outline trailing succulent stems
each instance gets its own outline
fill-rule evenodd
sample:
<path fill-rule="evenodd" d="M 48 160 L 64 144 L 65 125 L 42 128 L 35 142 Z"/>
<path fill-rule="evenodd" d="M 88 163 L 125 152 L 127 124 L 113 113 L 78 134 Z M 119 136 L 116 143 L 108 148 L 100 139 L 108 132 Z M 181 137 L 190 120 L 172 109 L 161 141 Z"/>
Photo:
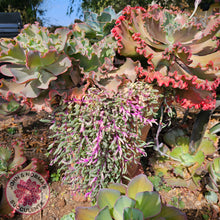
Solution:
<path fill-rule="evenodd" d="M 54 145 L 58 145 L 53 153 L 55 157 L 51 164 L 58 162 L 61 166 L 65 173 L 63 179 L 67 182 L 71 183 L 73 187 L 76 191 L 84 192 L 93 198 L 101 187 L 106 187 L 109 182 L 119 182 L 128 175 L 129 163 L 138 164 L 140 155 L 145 155 L 144 147 L 149 145 L 140 138 L 142 126 L 154 124 L 153 116 L 156 109 L 157 91 L 150 86 L 142 82 L 128 83 L 126 87 L 113 96 L 96 88 L 92 88 L 88 89 L 87 94 L 82 100 L 69 103 L 66 112 L 60 113 L 55 117 L 59 120 L 54 121 L 51 127 L 55 134 L 52 137 L 56 139 L 49 149 L 52 149 Z"/>

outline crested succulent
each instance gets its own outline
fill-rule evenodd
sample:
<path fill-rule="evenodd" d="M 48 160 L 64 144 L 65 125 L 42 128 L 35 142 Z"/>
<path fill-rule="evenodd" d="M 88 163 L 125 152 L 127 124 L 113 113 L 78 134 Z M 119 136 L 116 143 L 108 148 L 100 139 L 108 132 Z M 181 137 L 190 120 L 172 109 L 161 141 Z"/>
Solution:
<path fill-rule="evenodd" d="M 219 14 L 210 17 L 206 20 L 200 22 L 186 13 L 164 9 L 157 5 L 153 5 L 146 9 L 139 7 L 132 7 L 128 6 L 123 10 L 122 14 L 116 22 L 116 26 L 112 29 L 112 33 L 117 41 L 119 54 L 126 57 L 130 57 L 141 62 L 141 67 L 136 69 L 139 78 L 143 79 L 148 83 L 152 83 L 156 82 L 159 86 L 169 87 L 173 88 L 176 101 L 180 102 L 183 107 L 187 108 L 190 107 L 201 108 L 205 110 L 214 108 L 215 104 L 215 91 L 220 82 L 219 73 L 220 56 L 219 47 L 219 31 L 220 21 Z"/>
<path fill-rule="evenodd" d="M 111 220 L 128 220 L 132 219 L 141 220 L 147 219 L 152 220 L 166 219 L 173 220 L 185 220 L 186 218 L 185 214 L 181 212 L 181 211 L 174 207 L 167 206 L 161 203 L 161 201 L 159 193 L 153 191 L 153 185 L 147 178 L 144 174 L 140 174 L 132 179 L 127 186 L 123 184 L 117 183 L 113 183 L 108 186 L 108 188 L 102 189 L 99 192 L 97 196 L 97 202 L 95 206 L 91 207 L 80 207 L 76 208 L 76 212 L 75 216 L 76 220 L 104 220 L 102 219 Z"/>
<path fill-rule="evenodd" d="M 39 173 L 46 179 L 48 179 L 49 175 L 49 171 L 47 170 L 47 166 L 44 161 L 34 158 L 31 159 L 30 164 L 29 162 L 26 166 L 26 158 L 23 154 L 23 149 L 24 145 L 23 145 L 22 141 L 17 141 L 12 143 L 12 145 L 13 151 L 11 148 L 2 146 L 0 144 L 0 178 L 1 176 L 0 183 L 0 216 L 8 217 L 12 217 L 15 212 L 9 205 L 5 196 L 5 193 L 3 193 L 5 190 L 6 184 L 10 177 L 18 171 L 25 170 L 31 170 L 35 171 Z"/>

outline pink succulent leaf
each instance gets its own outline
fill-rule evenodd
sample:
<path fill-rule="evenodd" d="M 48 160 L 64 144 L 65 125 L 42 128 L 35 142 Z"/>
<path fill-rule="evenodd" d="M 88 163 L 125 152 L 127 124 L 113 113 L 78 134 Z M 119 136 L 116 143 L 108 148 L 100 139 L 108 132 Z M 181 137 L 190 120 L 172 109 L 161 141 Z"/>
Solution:
<path fill-rule="evenodd" d="M 17 168 L 17 167 L 21 167 L 21 165 L 23 165 L 25 163 L 26 159 L 27 158 L 23 156 L 23 150 L 24 146 L 22 142 L 21 141 L 17 141 L 13 143 L 14 152 L 14 156 L 13 160 L 10 164 L 9 166 L 9 170 L 13 170 Z"/>
<path fill-rule="evenodd" d="M 189 87 L 189 90 L 178 90 L 177 88 L 176 95 L 176 99 L 183 107 L 188 108 L 188 107 L 190 108 L 194 107 L 196 109 L 203 109 L 204 111 L 207 110 L 213 109 L 215 108 L 216 98 L 215 100 L 216 95 L 214 91 L 213 93 L 207 90 L 195 89 L 195 87 Z"/>

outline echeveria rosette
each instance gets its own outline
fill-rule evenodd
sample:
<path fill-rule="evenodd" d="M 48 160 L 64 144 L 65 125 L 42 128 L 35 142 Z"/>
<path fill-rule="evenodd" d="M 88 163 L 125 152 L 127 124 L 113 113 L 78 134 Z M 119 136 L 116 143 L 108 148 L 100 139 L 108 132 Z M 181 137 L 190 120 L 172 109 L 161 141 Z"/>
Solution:
<path fill-rule="evenodd" d="M 69 74 L 69 80 L 71 83 L 71 79 L 69 69 L 72 65 L 71 59 L 63 52 L 70 30 L 66 29 L 57 29 L 54 34 L 50 34 L 46 28 L 41 27 L 37 24 L 27 24 L 18 36 L 11 40 L 0 41 L 0 58 L 2 62 L 7 62 L 7 64 L 1 66 L 1 73 L 8 77 L 12 77 L 12 80 L 6 79 L 8 80 L 2 79 L 1 82 L 0 95 L 10 100 L 12 95 L 17 100 L 21 99 L 24 102 L 30 105 L 34 109 L 38 111 L 44 109 L 48 111 L 51 111 L 50 105 L 45 105 L 45 103 L 49 104 L 50 101 L 45 101 L 51 99 L 55 94 L 62 95 L 66 98 L 68 89 L 72 88 L 74 84 L 73 81 L 70 88 L 69 83 L 63 86 L 66 82 L 67 75 Z M 66 91 L 66 95 L 62 93 Z"/>
<path fill-rule="evenodd" d="M 215 91 L 220 82 L 219 75 L 220 58 L 219 45 L 219 39 L 216 37 L 219 32 L 220 19 L 218 14 L 209 17 L 206 23 L 196 23 L 194 18 L 190 19 L 188 14 L 178 11 L 163 9 L 157 5 L 152 5 L 147 10 L 140 7 L 132 7 L 128 6 L 123 10 L 123 14 L 116 22 L 116 26 L 112 29 L 112 33 L 118 42 L 118 52 L 122 55 L 137 60 L 141 61 L 142 67 L 136 69 L 140 78 L 144 78 L 148 83 L 157 82 L 159 86 L 171 87 L 175 89 L 176 100 L 181 103 L 185 108 L 190 107 L 201 108 L 204 110 L 213 109 L 215 105 Z"/>
<path fill-rule="evenodd" d="M 165 220 L 186 220 L 186 215 L 176 208 L 171 206 L 167 206 L 161 202 L 160 196 L 158 192 L 153 191 L 153 185 L 144 174 L 140 174 L 132 179 L 127 186 L 123 184 L 119 183 L 113 183 L 109 184 L 108 188 L 101 189 L 97 196 L 97 201 L 95 206 L 89 207 L 76 207 L 76 220 L 101 220 L 105 219 L 112 220 L 128 220 L 132 219 L 141 220 L 145 219 L 154 220 L 164 219 Z"/>

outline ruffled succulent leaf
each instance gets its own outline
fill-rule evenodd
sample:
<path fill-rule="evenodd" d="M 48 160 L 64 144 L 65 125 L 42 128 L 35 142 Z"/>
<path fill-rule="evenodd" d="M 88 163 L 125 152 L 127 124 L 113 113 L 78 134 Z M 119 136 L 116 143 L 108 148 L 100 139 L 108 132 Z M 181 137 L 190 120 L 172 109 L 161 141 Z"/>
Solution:
<path fill-rule="evenodd" d="M 27 157 L 23 156 L 23 143 L 19 141 L 15 141 L 17 142 L 14 142 L 12 146 L 13 146 L 14 150 L 14 157 L 11 163 L 10 163 L 8 168 L 9 170 L 13 170 L 17 168 L 17 167 L 21 167 L 22 163 L 23 165 L 26 160 L 26 158 Z"/>
<path fill-rule="evenodd" d="M 144 216 L 144 218 L 149 218 L 155 216 L 160 213 L 161 209 L 161 202 L 159 193 L 155 192 L 154 192 L 144 191 L 146 192 L 141 192 L 137 193 L 135 198 L 136 202 L 135 208 L 139 209 L 143 214 Z"/>
<path fill-rule="evenodd" d="M 127 208 L 124 209 L 123 219 L 126 220 L 131 220 L 129 219 L 136 220 L 144 220 L 144 218 L 143 214 L 139 209 L 127 207 Z"/>
<path fill-rule="evenodd" d="M 113 28 L 115 20 L 120 16 L 120 13 L 116 14 L 114 10 L 111 6 L 109 6 L 102 11 L 100 15 L 97 14 L 89 11 L 84 13 L 84 22 L 80 20 L 76 19 L 76 24 L 74 24 L 76 27 L 78 29 L 85 32 L 85 36 L 91 40 L 95 41 L 99 40 L 103 38 L 110 33 L 111 28 Z"/>
<path fill-rule="evenodd" d="M 187 220 L 187 218 L 185 214 L 185 213 L 182 212 L 178 209 L 174 207 L 170 206 L 165 206 L 163 205 L 160 213 L 158 213 L 160 214 L 150 219 L 153 220 L 158 220 L 162 219 L 167 220 Z"/>
<path fill-rule="evenodd" d="M 99 212 L 99 208 L 96 206 L 92 206 L 94 207 L 77 207 L 76 210 L 75 216 L 76 220 L 95 220 L 95 218 L 98 214 Z"/>
<path fill-rule="evenodd" d="M 37 102 L 33 100 L 43 94 L 45 95 L 44 102 L 49 103 L 45 101 L 51 92 L 52 91 L 57 89 L 57 96 L 60 92 L 60 85 L 64 85 L 65 79 L 66 78 L 58 77 L 68 72 L 69 68 L 73 65 L 70 59 L 64 52 L 67 40 L 72 33 L 69 29 L 63 28 L 57 29 L 54 34 L 49 32 L 46 27 L 40 27 L 38 23 L 25 25 L 24 27 L 19 35 L 11 41 L 1 41 L 0 45 L 1 50 L 0 54 L 1 60 L 9 63 L 2 66 L 1 69 L 1 73 L 9 77 L 13 77 L 13 80 L 2 80 L 1 82 L 0 95 L 7 99 L 11 94 L 15 99 L 19 99 L 27 103 L 32 107 Z M 40 110 L 45 109 L 49 109 L 51 112 L 50 105 L 39 107 L 40 105 L 36 109 Z M 51 88 L 52 81 L 59 81 L 56 87 Z M 69 83 L 67 83 L 66 94 L 69 88 Z M 62 87 L 62 93 L 66 90 Z M 44 90 L 48 91 L 45 94 Z M 72 81 L 72 88 L 74 84 Z"/>
<path fill-rule="evenodd" d="M 110 183 L 108 186 L 109 190 L 110 189 L 118 190 L 121 194 L 121 195 L 125 195 L 126 194 L 127 186 L 121 183 Z"/>
<path fill-rule="evenodd" d="M 35 171 L 41 175 L 44 179 L 48 180 L 49 176 L 49 173 L 47 164 L 42 160 L 36 158 L 32 158 L 30 163 L 24 168 L 21 170 L 30 170 Z"/>
<path fill-rule="evenodd" d="M 121 55 L 141 60 L 143 66 L 138 71 L 139 77 L 144 78 L 146 82 L 150 83 L 157 82 L 159 86 L 172 87 L 175 91 L 176 99 L 185 108 L 191 107 L 200 108 L 204 110 L 214 109 L 215 103 L 215 90 L 218 86 L 220 82 L 219 75 L 219 66 L 220 62 L 219 55 L 219 41 L 216 35 L 218 34 L 220 25 L 219 18 L 219 14 L 209 17 L 206 23 L 198 23 L 195 19 L 191 19 L 188 14 L 181 13 L 181 12 L 164 9 L 158 6 L 154 5 L 146 10 L 140 7 L 133 7 L 127 6 L 122 13 L 123 14 L 116 22 L 116 26 L 113 28 L 112 33 L 118 43 L 118 51 Z"/>
<path fill-rule="evenodd" d="M 122 197 L 119 197 L 115 203 L 113 211 L 113 216 L 115 220 L 124 220 L 123 217 L 124 209 L 128 207 L 133 208 L 135 207 L 136 201 L 125 196 L 120 196 Z"/>
<path fill-rule="evenodd" d="M 45 53 L 51 49 L 55 49 L 59 52 L 62 52 L 64 49 L 66 41 L 67 40 L 69 36 L 70 30 L 66 28 L 60 28 L 56 29 L 55 33 L 49 33 L 48 29 L 45 27 L 41 27 L 38 22 L 33 23 L 35 24 L 28 24 L 24 25 L 24 27 L 21 31 L 19 35 L 15 38 L 21 44 L 23 48 L 34 51 L 36 50 L 42 53 Z"/>
<path fill-rule="evenodd" d="M 105 207 L 101 210 L 100 210 L 98 214 L 95 218 L 95 220 L 105 220 L 103 219 L 108 220 L 112 220 L 112 219 L 108 206 Z"/>
<path fill-rule="evenodd" d="M 0 53 L 1 61 L 4 62 L 2 61 L 23 65 L 25 64 L 26 56 L 24 49 L 21 47 L 19 42 L 15 42 L 17 43 L 15 45 L 11 44 L 9 44 L 7 50 L 6 49 Z M 9 74 L 6 76 L 12 76 L 14 75 L 10 75 L 10 73 L 6 73 Z"/>
<path fill-rule="evenodd" d="M 139 62 L 134 62 L 130 59 L 127 59 L 125 63 L 116 70 L 113 70 L 109 72 L 106 76 L 104 75 L 96 76 L 93 80 L 97 86 L 104 90 L 111 92 L 114 94 L 115 94 L 118 92 L 119 86 L 122 86 L 124 82 L 125 79 L 127 79 L 132 82 L 136 82 L 135 81 L 137 77 L 135 70 L 139 65 Z"/>
<path fill-rule="evenodd" d="M 141 174 L 137 176 L 132 179 L 129 183 L 127 189 L 127 197 L 128 195 L 131 199 L 135 199 L 137 193 L 147 191 L 153 191 L 153 185 L 148 179 L 146 176 L 146 175 Z"/>
<path fill-rule="evenodd" d="M 103 207 L 108 206 L 111 214 L 111 216 L 113 212 L 113 208 L 116 201 L 120 196 L 121 195 L 119 191 L 112 189 L 101 189 L 98 194 L 97 197 L 97 204 L 100 209 L 105 208 Z"/>

